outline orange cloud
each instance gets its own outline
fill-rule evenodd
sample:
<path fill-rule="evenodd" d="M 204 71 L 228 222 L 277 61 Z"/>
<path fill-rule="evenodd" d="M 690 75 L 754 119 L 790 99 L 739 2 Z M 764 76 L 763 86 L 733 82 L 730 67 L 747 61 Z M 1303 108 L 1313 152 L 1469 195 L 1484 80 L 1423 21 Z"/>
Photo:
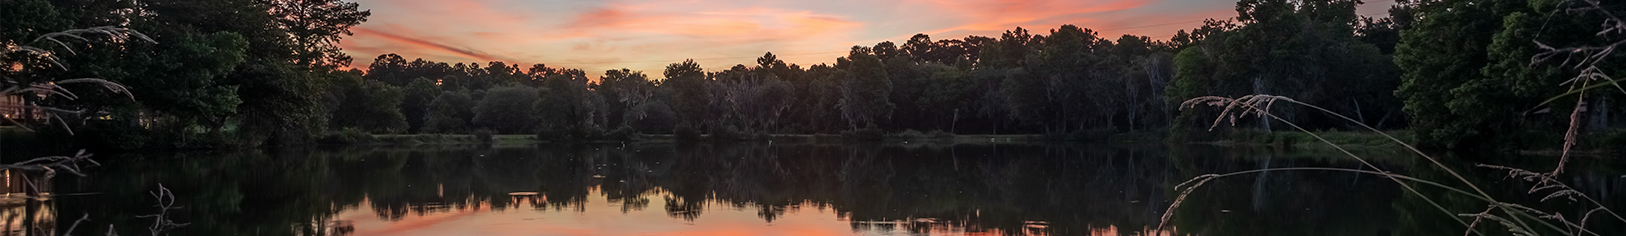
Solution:
<path fill-rule="evenodd" d="M 412 46 L 455 54 L 483 61 L 502 61 L 497 57 L 483 53 L 471 50 L 428 41 L 411 37 L 403 36 L 391 33 L 378 31 L 362 27 L 356 27 L 351 30 L 358 35 L 362 35 L 362 37 L 373 36 L 407 44 Z"/>

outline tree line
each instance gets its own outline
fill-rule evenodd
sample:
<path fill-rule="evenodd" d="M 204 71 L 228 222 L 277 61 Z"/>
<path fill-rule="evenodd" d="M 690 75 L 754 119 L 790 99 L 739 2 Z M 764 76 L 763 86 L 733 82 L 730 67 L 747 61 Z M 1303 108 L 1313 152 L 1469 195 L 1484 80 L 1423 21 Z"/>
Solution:
<path fill-rule="evenodd" d="M 6 78 L 101 77 L 128 85 L 139 99 L 132 101 L 87 96 L 76 106 L 100 115 L 76 123 L 110 138 L 101 142 L 129 146 L 186 146 L 225 140 L 244 145 L 299 143 L 340 130 L 376 133 L 476 133 L 536 134 L 552 139 L 591 139 L 634 134 L 724 135 L 870 133 L 935 130 L 966 134 L 1050 134 L 1056 137 L 1097 138 L 1120 132 L 1166 132 L 1175 137 L 1201 136 L 1216 119 L 1214 110 L 1180 110 L 1179 103 L 1197 96 L 1285 95 L 1381 129 L 1410 129 L 1428 146 L 1458 148 L 1490 143 L 1518 143 L 1562 127 L 1577 101 L 1543 102 L 1569 90 L 1561 84 L 1579 71 L 1566 62 L 1531 63 L 1546 45 L 1607 45 L 1620 37 L 1619 32 L 1596 34 L 1606 15 L 1569 11 L 1594 6 L 1606 12 L 1626 13 L 1622 4 L 1589 5 L 1587 1 L 1449 0 L 1397 1 L 1383 18 L 1357 15 L 1357 0 L 1240 0 L 1235 17 L 1210 20 L 1165 40 L 1136 35 L 1104 36 L 1092 29 L 1068 24 L 1037 33 L 1018 26 L 999 35 L 941 39 L 918 33 L 906 41 L 854 46 L 833 62 L 808 65 L 788 64 L 768 52 L 751 64 L 706 68 L 690 59 L 672 63 L 657 75 L 625 69 L 609 70 L 595 79 L 578 69 L 490 62 L 440 62 L 382 54 L 364 70 L 338 70 L 350 64 L 335 42 L 371 14 L 340 0 L 180 0 L 84 2 L 61 0 L 0 0 L 2 39 L 19 43 L 51 30 L 83 26 L 127 24 L 157 37 L 163 44 L 86 48 L 64 58 L 81 68 L 67 72 L 38 69 L 5 69 Z M 1355 130 L 1361 126 L 1310 107 L 1272 106 L 1272 113 L 1310 130 Z M 1606 131 L 1615 94 L 1586 97 L 1588 128 Z M 1246 129 L 1287 130 L 1264 119 L 1235 120 Z"/>
<path fill-rule="evenodd" d="M 1383 127 L 1402 127 L 1406 118 L 1392 93 L 1400 77 L 1391 59 L 1397 29 L 1390 18 L 1376 19 L 1355 15 L 1356 1 L 1244 1 L 1238 19 L 1212 20 L 1192 32 L 1180 31 L 1171 40 L 1155 40 L 1145 36 L 1104 37 L 1094 30 L 1067 24 L 1038 33 L 1019 27 L 994 37 L 980 36 L 935 40 L 921 33 L 900 44 L 888 41 L 869 46 L 855 46 L 833 63 L 805 66 L 785 63 L 770 52 L 758 58 L 755 64 L 708 70 L 691 60 L 669 64 L 658 79 L 627 69 L 610 70 L 598 79 L 585 78 L 581 70 L 552 68 L 538 63 L 526 69 L 501 62 L 451 64 L 420 59 L 408 61 L 396 54 L 380 55 L 361 78 L 381 87 L 420 89 L 399 105 L 404 121 L 392 121 L 393 126 L 367 126 L 371 132 L 466 132 L 480 128 L 509 133 L 564 133 L 587 134 L 622 129 L 640 133 L 666 133 L 686 129 L 712 134 L 788 133 L 827 134 L 865 130 L 888 132 L 940 130 L 955 133 L 1000 134 L 1051 134 L 1058 137 L 1097 138 L 1120 132 L 1167 130 L 1178 121 L 1206 128 L 1199 114 L 1182 115 L 1175 106 L 1182 100 L 1205 95 L 1229 96 L 1257 93 L 1283 94 L 1326 106 L 1337 112 L 1351 114 Z M 1288 117 L 1313 128 L 1343 128 L 1348 126 L 1305 111 L 1295 111 Z M 482 99 L 502 98 L 504 107 L 487 107 Z M 483 112 L 511 115 L 501 120 L 481 119 Z M 518 103 L 535 103 L 529 108 L 511 106 Z M 504 97 L 487 97 L 500 90 Z M 430 91 L 436 83 L 442 94 Z"/>
<path fill-rule="evenodd" d="M 1114 40 L 1101 37 L 1094 31 L 1065 24 L 1047 35 L 1034 35 L 1019 27 L 997 38 L 972 36 L 961 39 L 934 40 L 920 33 L 901 45 L 885 41 L 872 46 L 856 46 L 833 64 L 797 65 L 784 62 L 771 52 L 759 57 L 753 65 L 736 65 L 721 71 L 708 71 L 692 59 L 667 65 L 660 80 L 630 69 L 611 69 L 598 78 L 586 78 L 584 71 L 535 64 L 526 69 L 501 62 L 452 64 L 418 59 L 409 62 L 395 54 L 380 55 L 365 73 L 350 72 L 351 85 L 330 88 L 328 94 L 377 94 L 397 101 L 398 112 L 387 109 L 338 109 L 348 112 L 381 111 L 371 115 L 335 114 L 335 122 L 357 121 L 386 122 L 356 126 L 374 132 L 439 133 L 487 129 L 504 133 L 558 132 L 566 134 L 621 129 L 644 133 L 668 133 L 678 129 L 692 129 L 706 133 L 832 133 L 868 129 L 895 132 L 905 130 L 937 130 L 961 133 L 1063 133 L 1090 130 L 1124 131 L 1159 128 L 1173 114 L 1164 110 L 1162 89 L 1173 77 L 1171 45 L 1142 36 L 1125 35 Z"/>

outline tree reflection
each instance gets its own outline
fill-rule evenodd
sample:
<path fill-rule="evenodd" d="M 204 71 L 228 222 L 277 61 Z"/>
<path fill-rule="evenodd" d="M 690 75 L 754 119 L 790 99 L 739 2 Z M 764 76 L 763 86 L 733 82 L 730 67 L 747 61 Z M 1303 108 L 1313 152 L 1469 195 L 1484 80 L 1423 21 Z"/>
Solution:
<path fill-rule="evenodd" d="M 726 144 L 649 144 L 631 145 L 554 145 L 531 147 L 418 147 L 169 155 L 125 155 L 110 159 L 109 167 L 88 178 L 57 180 L 67 191 L 104 193 L 60 198 L 61 212 L 88 212 L 95 222 L 111 223 L 122 230 L 139 228 L 131 216 L 148 212 L 151 204 L 140 197 L 159 182 L 171 187 L 185 207 L 176 221 L 193 223 L 175 235 L 269 234 L 274 235 L 345 235 L 355 232 L 354 223 L 339 218 L 339 213 L 363 206 L 386 221 L 400 221 L 408 217 L 480 210 L 586 211 L 587 200 L 601 196 L 624 213 L 647 210 L 654 204 L 670 218 L 694 222 L 715 206 L 754 210 L 758 218 L 769 224 L 808 208 L 832 212 L 855 231 L 926 233 L 976 232 L 1008 235 L 1145 234 L 1159 223 L 1174 185 L 1200 174 L 1272 167 L 1299 166 L 1355 166 L 1317 153 L 1297 154 L 1275 150 L 1199 147 L 1119 147 L 1100 145 L 847 145 L 742 143 Z M 1450 233 L 1449 218 L 1431 218 L 1417 200 L 1403 197 L 1389 181 L 1351 174 L 1275 172 L 1213 183 L 1192 196 L 1178 211 L 1173 226 L 1181 235 L 1288 235 L 1311 234 L 1380 235 L 1399 232 Z M 1619 187 L 1623 181 L 1602 175 L 1577 175 L 1585 183 Z M 1393 158 L 1380 165 L 1401 171 L 1414 165 L 1403 158 Z M 1412 174 L 1427 178 L 1427 171 Z"/>

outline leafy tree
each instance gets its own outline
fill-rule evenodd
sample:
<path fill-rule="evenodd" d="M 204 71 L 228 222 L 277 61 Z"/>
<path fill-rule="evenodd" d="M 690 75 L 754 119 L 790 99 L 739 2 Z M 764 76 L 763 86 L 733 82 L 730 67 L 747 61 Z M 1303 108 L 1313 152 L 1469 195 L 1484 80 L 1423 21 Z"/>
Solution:
<path fill-rule="evenodd" d="M 276 4 L 283 1 L 263 2 L 255 0 L 212 1 L 204 4 L 182 0 L 143 1 L 158 19 L 179 21 L 198 26 L 200 30 L 220 30 L 237 32 L 249 39 L 248 61 L 228 77 L 239 90 L 239 97 L 244 101 L 237 116 L 253 142 L 286 145 L 306 142 L 322 128 L 319 92 L 321 79 L 339 72 L 333 68 L 347 66 L 349 61 L 335 46 L 341 37 L 350 34 L 348 29 L 363 21 L 371 14 L 355 5 L 334 1 L 297 1 L 292 4 Z"/>
<path fill-rule="evenodd" d="M 793 110 L 801 112 L 801 118 L 806 121 L 807 129 L 813 132 L 830 133 L 842 129 L 843 118 L 841 110 L 842 90 L 842 81 L 846 73 L 828 65 L 821 64 L 810 67 L 805 77 L 810 78 L 797 87 L 802 90 L 804 106 Z"/>
<path fill-rule="evenodd" d="M 710 96 L 706 88 L 706 75 L 699 64 L 690 59 L 682 62 L 669 64 L 662 74 L 666 77 L 662 82 L 663 87 L 670 87 L 673 92 L 671 105 L 681 121 L 687 121 L 692 124 L 698 124 L 709 117 L 706 111 Z"/>
<path fill-rule="evenodd" d="M 900 49 L 902 53 L 917 61 L 923 61 L 942 62 L 935 59 L 941 58 L 936 54 L 941 53 L 937 43 L 931 40 L 930 36 L 922 33 L 914 35 L 907 41 L 903 45 Z"/>
<path fill-rule="evenodd" d="M 347 28 L 365 19 L 365 13 L 342 19 L 314 15 L 312 11 L 285 11 L 291 6 L 253 0 L 196 1 L 182 0 L 156 0 L 139 2 L 121 1 L 79 2 L 56 10 L 36 11 L 21 7 L 34 13 L 14 15 L 24 17 L 51 12 L 68 12 L 69 22 L 86 26 L 123 25 L 142 31 L 155 38 L 173 38 L 179 40 L 158 45 L 130 47 L 99 47 L 75 52 L 67 60 L 86 69 L 74 72 L 75 76 L 101 77 L 123 83 L 145 81 L 140 92 L 168 98 L 138 104 L 112 99 L 86 98 L 85 110 L 110 111 L 108 118 L 128 122 L 129 126 L 101 126 L 97 128 L 126 129 L 137 126 L 140 120 L 166 120 L 154 134 L 177 133 L 184 141 L 187 128 L 203 128 L 212 132 L 228 131 L 240 133 L 228 137 L 240 137 L 245 145 L 259 145 L 273 138 L 278 144 L 303 142 L 326 123 L 320 108 L 321 78 L 340 72 L 332 70 L 346 62 L 334 46 L 321 51 L 318 45 L 334 45 Z M 354 4 L 336 6 L 331 12 L 355 13 Z M 36 6 L 43 1 L 8 1 Z M 12 22 L 0 22 L 0 28 L 13 29 Z M 29 19 L 39 23 L 59 22 L 52 19 Z"/>
<path fill-rule="evenodd" d="M 457 91 L 442 91 L 427 107 L 427 118 L 424 124 L 423 132 L 428 133 L 458 133 L 465 132 L 469 126 L 470 122 L 473 118 L 473 109 L 476 103 L 466 93 Z"/>
<path fill-rule="evenodd" d="M 132 44 L 124 46 L 124 50 L 86 50 L 76 63 L 86 74 L 75 77 L 101 77 L 121 83 L 131 89 L 133 95 L 143 98 L 136 102 L 121 95 L 86 99 L 95 106 L 89 109 L 123 117 L 134 117 L 140 114 L 152 119 L 147 124 L 151 132 L 141 132 L 142 126 L 130 125 L 97 127 L 110 132 L 152 134 L 149 138 L 161 140 L 154 143 L 170 143 L 180 146 L 217 143 L 221 140 L 193 140 L 197 130 L 218 136 L 242 103 L 237 86 L 228 85 L 227 75 L 246 60 L 247 40 L 240 35 L 230 32 L 203 33 L 180 28 L 153 31 L 154 36 L 167 36 L 164 44 Z"/>
<path fill-rule="evenodd" d="M 1580 1 L 1499 1 L 1483 2 L 1457 1 L 1426 1 L 1391 11 L 1407 11 L 1415 22 L 1402 32 L 1395 59 L 1405 70 L 1402 84 L 1397 94 L 1405 99 L 1405 111 L 1413 117 L 1412 127 L 1424 143 L 1429 146 L 1460 149 L 1494 146 L 1517 148 L 1551 138 L 1536 134 L 1561 130 L 1569 124 L 1569 116 L 1580 103 L 1586 103 L 1582 122 L 1594 128 L 1604 128 L 1611 109 L 1608 100 L 1615 96 L 1581 96 L 1586 100 L 1563 99 L 1547 102 L 1548 98 L 1563 94 L 1570 88 L 1586 85 L 1586 82 L 1566 83 L 1584 70 L 1578 51 L 1541 55 L 1556 45 L 1608 45 L 1619 36 L 1598 33 L 1595 23 L 1605 21 L 1603 16 L 1594 14 L 1573 14 L 1591 7 Z M 1600 11 L 1618 15 L 1626 12 L 1616 4 L 1604 4 Z M 1619 56 L 1594 58 L 1590 60 L 1618 60 Z"/>
<path fill-rule="evenodd" d="M 569 70 L 561 74 L 548 78 L 545 83 L 546 94 L 532 105 L 535 113 L 541 122 L 538 130 L 543 132 L 542 138 L 568 139 L 589 138 L 586 136 L 599 135 L 605 128 L 607 117 L 607 104 L 604 98 L 588 89 L 589 81 L 580 70 Z"/>
<path fill-rule="evenodd" d="M 402 113 L 406 118 L 409 125 L 407 132 L 412 133 L 419 133 L 427 120 L 428 105 L 442 92 L 433 82 L 425 78 L 420 77 L 405 87 L 403 102 L 400 107 Z"/>
<path fill-rule="evenodd" d="M 521 86 L 519 87 L 500 87 L 489 90 L 473 109 L 474 114 L 473 123 L 481 127 L 491 129 L 500 133 L 529 133 L 536 122 L 532 112 L 532 107 L 539 95 L 536 89 Z"/>
<path fill-rule="evenodd" d="M 655 86 L 642 72 L 623 68 L 618 70 L 607 70 L 596 85 L 591 86 L 596 93 L 606 101 L 606 114 L 609 120 L 607 124 L 612 124 L 624 126 L 633 121 L 641 118 L 645 115 L 641 105 L 647 102 L 653 94 Z"/>
<path fill-rule="evenodd" d="M 1516 108 L 1494 105 L 1507 99 L 1496 98 L 1498 93 L 1468 93 L 1464 90 L 1493 83 L 1481 71 L 1490 61 L 1487 53 L 1495 35 L 1483 32 L 1495 32 L 1503 27 L 1503 19 L 1517 3 L 1510 1 L 1496 1 L 1484 2 L 1454 0 L 1421 2 L 1415 7 L 1414 17 L 1417 21 L 1409 30 L 1403 31 L 1393 60 L 1403 69 L 1402 82 L 1395 94 L 1404 100 L 1404 109 L 1412 118 L 1411 126 L 1424 145 L 1449 148 L 1472 146 L 1484 142 L 1494 130 L 1513 128 L 1514 120 L 1508 120 Z"/>
<path fill-rule="evenodd" d="M 1395 84 L 1395 67 L 1378 48 L 1357 38 L 1355 28 L 1360 21 L 1354 12 L 1359 1 L 1339 0 L 1295 1 L 1281 0 L 1245 0 L 1238 3 L 1236 21 L 1209 21 L 1185 38 L 1192 40 L 1175 58 L 1176 78 L 1168 90 L 1169 102 L 1175 103 L 1198 96 L 1239 96 L 1245 94 L 1270 94 L 1287 96 L 1344 114 L 1367 117 L 1363 114 L 1387 114 L 1381 117 L 1373 115 L 1372 123 L 1395 116 L 1399 112 L 1391 112 L 1397 100 L 1388 94 Z M 1335 127 L 1354 127 L 1349 123 L 1298 107 L 1282 107 L 1273 110 L 1276 115 L 1313 129 Z M 1262 129 L 1270 129 L 1270 120 L 1262 118 L 1253 123 Z M 1182 126 L 1197 120 L 1194 116 L 1182 114 Z"/>
<path fill-rule="evenodd" d="M 380 81 L 394 85 L 403 86 L 411 82 L 412 77 L 407 70 L 408 61 L 399 55 L 391 53 L 389 54 L 380 55 L 374 59 L 373 63 L 369 65 L 366 76 L 368 80 Z"/>
<path fill-rule="evenodd" d="M 892 83 L 880 59 L 868 48 L 854 45 L 847 58 L 839 59 L 837 67 L 842 69 L 844 75 L 841 81 L 841 95 L 840 105 L 842 117 L 847 121 L 849 129 L 857 130 L 862 125 L 866 127 L 874 127 L 878 122 L 890 118 L 895 105 L 890 100 L 889 94 L 892 90 Z"/>
<path fill-rule="evenodd" d="M 1045 124 L 1050 114 L 1049 108 L 1052 102 L 1046 93 L 1048 89 L 1045 79 L 1041 78 L 1022 68 L 1007 70 L 1000 89 L 1000 94 L 1010 109 L 1010 113 L 1006 115 L 1011 119 L 1025 121 L 1035 124 Z"/>
<path fill-rule="evenodd" d="M 406 119 L 400 111 L 403 95 L 402 91 L 394 86 L 375 81 L 363 81 L 358 77 L 352 75 L 341 78 L 333 83 L 340 90 L 346 95 L 340 103 L 339 109 L 332 111 L 331 120 L 333 128 L 343 128 L 352 127 L 375 133 L 395 133 L 405 131 L 408 127 Z"/>
<path fill-rule="evenodd" d="M 47 33 L 65 30 L 72 26 L 74 20 L 65 16 L 48 1 L 42 0 L 17 0 L 13 1 L 0 2 L 0 26 L 7 26 L 0 29 L 0 43 L 6 43 L 10 45 L 26 45 L 31 41 Z"/>
<path fill-rule="evenodd" d="M 351 35 L 350 28 L 363 23 L 371 15 L 370 10 L 361 10 L 358 3 L 341 0 L 261 0 L 271 6 L 268 12 L 282 30 L 291 36 L 294 50 L 294 64 L 299 66 L 329 70 L 350 65 L 352 60 L 350 56 L 344 54 L 338 44 L 342 37 Z"/>
<path fill-rule="evenodd" d="M 964 119 L 970 120 L 974 112 L 970 109 L 974 104 L 977 86 L 968 73 L 958 68 L 946 65 L 932 63 L 921 66 L 922 73 L 926 74 L 925 85 L 921 96 L 916 98 L 916 102 L 925 113 L 920 115 L 926 117 L 931 129 L 944 130 L 952 132 L 957 131 L 959 120 Z"/>
<path fill-rule="evenodd" d="M 660 133 L 665 133 L 670 132 L 674 129 L 677 122 L 677 116 L 668 105 L 661 101 L 655 101 L 640 105 L 637 109 L 643 111 L 644 115 L 642 117 L 632 121 L 630 125 L 641 132 Z"/>

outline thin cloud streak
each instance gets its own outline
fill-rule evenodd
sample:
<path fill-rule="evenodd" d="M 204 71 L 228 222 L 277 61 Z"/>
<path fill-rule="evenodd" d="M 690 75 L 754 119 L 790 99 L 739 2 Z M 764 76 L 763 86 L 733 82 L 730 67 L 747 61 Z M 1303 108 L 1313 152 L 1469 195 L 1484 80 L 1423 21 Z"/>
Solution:
<path fill-rule="evenodd" d="M 452 53 L 474 59 L 485 61 L 503 61 L 495 56 L 471 50 L 438 43 L 411 37 L 403 36 L 391 33 L 378 31 L 362 27 L 356 27 L 351 30 L 356 33 L 358 38 L 369 36 L 376 36 L 381 38 L 400 42 L 419 47 L 445 52 Z"/>

